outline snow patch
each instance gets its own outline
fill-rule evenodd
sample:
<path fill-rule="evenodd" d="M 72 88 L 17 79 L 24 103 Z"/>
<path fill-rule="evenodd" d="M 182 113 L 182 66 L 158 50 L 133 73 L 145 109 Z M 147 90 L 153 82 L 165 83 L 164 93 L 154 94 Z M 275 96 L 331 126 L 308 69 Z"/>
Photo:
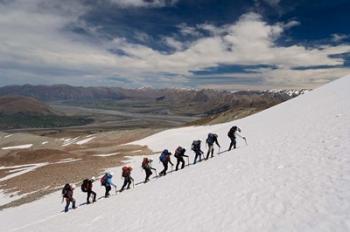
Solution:
<path fill-rule="evenodd" d="M 114 152 L 116 153 L 102 154 L 98 154 L 92 156 L 101 157 L 107 157 L 114 156 L 119 154 L 119 152 Z"/>
<path fill-rule="evenodd" d="M 74 144 L 81 145 L 85 144 L 91 141 L 97 137 L 89 137 L 91 138 L 84 139 L 77 142 Z"/>
<path fill-rule="evenodd" d="M 55 164 L 69 163 L 79 161 L 82 159 L 67 158 L 65 159 L 63 159 L 59 161 L 54 163 Z"/>
<path fill-rule="evenodd" d="M 0 170 L 4 170 L 11 169 L 6 172 L 10 173 L 14 173 L 1 178 L 0 177 L 0 182 L 19 176 L 24 174 L 35 170 L 38 168 L 45 166 L 49 164 L 48 162 L 43 162 L 45 163 L 28 164 L 24 165 L 10 166 L 4 166 L 0 167 Z"/>
<path fill-rule="evenodd" d="M 32 147 L 34 145 L 32 144 L 23 144 L 25 145 L 12 146 L 6 147 L 2 147 L 2 150 L 7 150 L 22 149 L 27 149 Z"/>

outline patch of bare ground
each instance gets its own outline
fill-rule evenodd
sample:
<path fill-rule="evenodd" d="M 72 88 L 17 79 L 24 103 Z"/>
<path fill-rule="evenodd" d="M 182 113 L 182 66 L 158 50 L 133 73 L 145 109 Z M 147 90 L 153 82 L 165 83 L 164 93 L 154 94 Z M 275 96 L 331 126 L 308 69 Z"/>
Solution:
<path fill-rule="evenodd" d="M 231 109 L 227 111 L 217 114 L 207 117 L 188 123 L 187 126 L 200 125 L 212 125 L 214 124 L 223 123 L 235 120 L 246 117 L 250 115 L 252 115 L 260 111 L 264 110 L 265 109 L 258 108 L 252 107 L 254 108 L 243 108 Z"/>
<path fill-rule="evenodd" d="M 0 181 L 2 191 L 10 195 L 14 193 L 24 196 L 20 199 L 16 200 L 4 205 L 0 206 L 0 210 L 21 205 L 38 199 L 60 188 L 66 183 L 78 183 L 88 177 L 101 175 L 105 169 L 121 165 L 126 156 L 148 155 L 152 153 L 146 146 L 128 145 L 122 145 L 140 139 L 155 132 L 151 130 L 142 130 L 136 131 L 110 132 L 99 135 L 97 134 L 95 139 L 88 143 L 83 145 L 74 145 L 53 149 L 43 149 L 20 151 L 17 152 L 13 151 L 0 159 L 1 166 L 9 167 L 19 165 L 42 163 L 47 162 L 48 164 L 27 173 L 10 178 L 6 180 Z M 13 174 L 14 168 L 0 170 L 0 178 Z M 118 153 L 117 155 L 100 157 L 95 155 L 104 154 L 109 154 L 112 153 Z"/>

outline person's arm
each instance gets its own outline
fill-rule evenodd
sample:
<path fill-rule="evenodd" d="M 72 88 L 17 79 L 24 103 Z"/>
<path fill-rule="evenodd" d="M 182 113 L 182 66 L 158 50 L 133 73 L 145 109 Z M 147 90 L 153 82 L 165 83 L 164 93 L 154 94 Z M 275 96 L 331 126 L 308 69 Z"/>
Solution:
<path fill-rule="evenodd" d="M 118 187 L 113 183 L 111 178 L 108 178 L 107 181 L 109 184 L 115 188 Z"/>
<path fill-rule="evenodd" d="M 216 137 L 215 139 L 215 143 L 216 143 L 219 148 L 220 146 L 220 145 Z"/>
<path fill-rule="evenodd" d="M 175 165 L 172 163 L 170 157 L 169 159 L 169 163 L 173 166 Z"/>

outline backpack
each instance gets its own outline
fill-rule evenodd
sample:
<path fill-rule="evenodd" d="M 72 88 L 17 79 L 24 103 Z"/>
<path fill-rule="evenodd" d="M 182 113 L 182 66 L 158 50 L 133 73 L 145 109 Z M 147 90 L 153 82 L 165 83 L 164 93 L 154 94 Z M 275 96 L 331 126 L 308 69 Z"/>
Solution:
<path fill-rule="evenodd" d="M 149 159 L 148 158 L 144 158 L 142 164 L 142 168 L 145 169 L 147 168 L 149 163 Z"/>
<path fill-rule="evenodd" d="M 107 174 L 105 174 L 101 179 L 100 181 L 102 186 L 105 186 L 107 183 Z"/>
<path fill-rule="evenodd" d="M 210 133 L 209 132 L 208 137 L 206 141 L 209 145 L 215 144 L 214 143 L 217 138 L 217 135 L 215 134 Z"/>
<path fill-rule="evenodd" d="M 122 177 L 126 177 L 130 176 L 132 169 L 131 167 L 125 166 L 122 168 Z"/>
<path fill-rule="evenodd" d="M 66 196 L 71 189 L 71 188 L 70 184 L 66 183 L 68 184 L 65 184 L 62 190 L 62 195 L 65 196 Z"/>
<path fill-rule="evenodd" d="M 82 192 L 87 192 L 88 189 L 89 179 L 84 179 L 82 184 L 81 187 Z"/>
<path fill-rule="evenodd" d="M 169 153 L 169 151 L 168 150 L 164 150 L 161 154 L 159 158 L 161 162 L 163 162 L 167 161 Z"/>
<path fill-rule="evenodd" d="M 194 140 L 192 144 L 191 149 L 194 151 L 200 150 L 201 142 L 200 140 Z"/>
<path fill-rule="evenodd" d="M 237 130 L 240 131 L 240 130 L 237 126 L 233 126 L 228 133 L 228 137 L 234 137 Z"/>
<path fill-rule="evenodd" d="M 183 149 L 180 145 L 176 150 L 174 156 L 177 158 L 181 157 L 182 153 L 184 152 L 184 147 Z"/>

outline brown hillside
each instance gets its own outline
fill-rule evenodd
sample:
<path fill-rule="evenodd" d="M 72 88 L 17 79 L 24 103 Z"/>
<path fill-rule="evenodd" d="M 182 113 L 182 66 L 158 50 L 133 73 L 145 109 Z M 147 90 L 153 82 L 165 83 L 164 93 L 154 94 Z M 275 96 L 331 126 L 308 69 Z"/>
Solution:
<path fill-rule="evenodd" d="M 55 115 L 56 113 L 47 105 L 31 97 L 15 96 L 2 96 L 4 97 L 0 97 L 0 114 L 10 115 L 17 114 L 35 115 L 39 116 L 48 115 Z"/>

